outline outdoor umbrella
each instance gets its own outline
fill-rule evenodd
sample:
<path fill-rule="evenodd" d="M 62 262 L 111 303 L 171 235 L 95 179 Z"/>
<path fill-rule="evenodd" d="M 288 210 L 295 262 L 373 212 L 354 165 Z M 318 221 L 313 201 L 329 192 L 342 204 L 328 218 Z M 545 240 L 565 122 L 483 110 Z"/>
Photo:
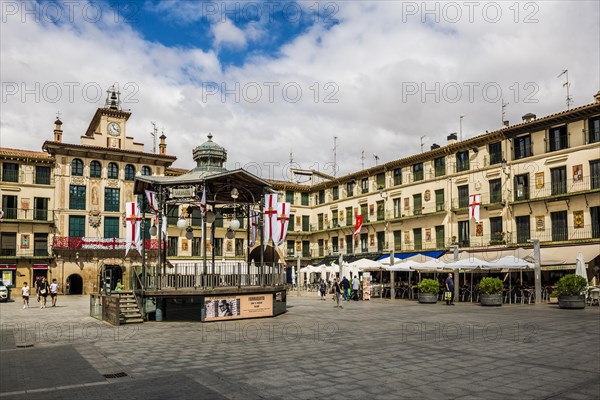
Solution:
<path fill-rule="evenodd" d="M 583 253 L 579 252 L 576 258 L 576 274 L 580 276 L 581 276 L 587 280 L 587 275 L 585 263 L 583 257 Z"/>

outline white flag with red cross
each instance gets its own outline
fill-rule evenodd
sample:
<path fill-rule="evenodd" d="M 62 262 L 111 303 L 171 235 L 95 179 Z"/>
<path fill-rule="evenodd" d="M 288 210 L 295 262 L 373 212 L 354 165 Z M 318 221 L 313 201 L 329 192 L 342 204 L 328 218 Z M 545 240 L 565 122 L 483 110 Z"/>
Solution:
<path fill-rule="evenodd" d="M 142 246 L 142 242 L 141 238 L 140 229 L 141 219 L 137 202 L 126 202 L 126 232 L 125 257 L 132 246 L 141 254 Z"/>
<path fill-rule="evenodd" d="M 266 194 L 265 197 L 265 202 L 263 222 L 263 234 L 264 246 L 266 249 L 269 239 L 276 238 L 277 220 L 277 194 Z"/>
<path fill-rule="evenodd" d="M 284 202 L 282 203 L 278 203 L 277 211 L 276 234 L 273 238 L 276 247 L 284 243 L 286 237 L 290 215 L 290 203 Z"/>
<path fill-rule="evenodd" d="M 480 222 L 480 213 L 481 199 L 481 195 L 479 194 L 469 195 L 469 219 L 473 218 L 477 221 L 475 222 Z"/>

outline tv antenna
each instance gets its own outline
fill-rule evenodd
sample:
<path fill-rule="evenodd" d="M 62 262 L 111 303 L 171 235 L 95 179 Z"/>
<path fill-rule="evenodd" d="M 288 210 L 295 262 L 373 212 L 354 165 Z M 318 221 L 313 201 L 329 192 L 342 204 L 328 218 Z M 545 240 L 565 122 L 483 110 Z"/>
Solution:
<path fill-rule="evenodd" d="M 373 155 L 375 162 L 375 166 L 379 165 L 378 164 L 379 158 L 380 158 L 377 154 L 373 154 Z"/>
<path fill-rule="evenodd" d="M 562 86 L 566 88 L 566 94 L 567 92 L 566 98 L 567 110 L 570 109 L 570 105 L 571 105 L 573 100 L 571 99 L 569 88 L 570 88 L 570 84 L 568 76 L 568 69 L 565 69 L 559 74 L 557 78 L 559 78 L 563 75 L 565 75 L 565 81 Z"/>
<path fill-rule="evenodd" d="M 421 153 L 423 153 L 424 144 L 424 140 L 423 139 L 427 137 L 424 135 L 420 137 L 420 141 Z"/>
<path fill-rule="evenodd" d="M 157 141 L 158 131 L 157 127 L 155 122 L 151 122 L 151 123 L 153 127 L 152 131 L 150 133 L 153 138 L 153 154 L 156 154 Z"/>
<path fill-rule="evenodd" d="M 364 154 L 364 150 L 362 150 L 361 153 L 361 169 L 364 170 L 364 162 L 365 158 Z"/>
<path fill-rule="evenodd" d="M 507 101 L 506 104 L 502 98 L 501 100 L 501 122 L 503 126 L 504 126 L 506 119 L 505 120 L 506 114 L 506 109 L 509 103 Z"/>
<path fill-rule="evenodd" d="M 336 136 L 334 136 L 333 157 L 334 155 L 333 170 L 333 176 L 336 177 L 337 169 L 337 141 L 338 137 Z"/>

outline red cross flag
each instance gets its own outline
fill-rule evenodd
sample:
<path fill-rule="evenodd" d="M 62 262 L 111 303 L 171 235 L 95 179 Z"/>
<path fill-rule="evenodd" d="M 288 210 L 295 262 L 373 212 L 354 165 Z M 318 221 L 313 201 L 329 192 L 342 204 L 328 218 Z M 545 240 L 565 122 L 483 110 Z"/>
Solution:
<path fill-rule="evenodd" d="M 156 192 L 147 190 L 145 190 L 145 193 L 150 207 L 156 215 L 158 212 L 158 205 L 157 201 Z"/>
<path fill-rule="evenodd" d="M 276 246 L 278 246 L 284 243 L 288 228 L 290 205 L 290 203 L 283 202 L 278 204 L 277 211 L 277 221 L 276 225 L 277 227 L 276 232 L 276 236 L 273 237 L 273 240 Z"/>
<path fill-rule="evenodd" d="M 263 229 L 263 233 L 264 246 L 266 247 L 268 243 L 269 239 L 274 238 L 275 229 L 277 229 L 276 221 L 277 213 L 277 194 L 267 194 L 265 196 L 264 223 Z"/>
<path fill-rule="evenodd" d="M 355 237 L 359 235 L 362 228 L 363 218 L 363 216 L 361 215 L 356 215 L 355 222 L 355 227 L 354 234 L 353 236 Z"/>
<path fill-rule="evenodd" d="M 474 195 L 470 195 L 469 198 L 469 219 L 473 218 L 477 221 L 475 222 L 480 222 L 480 207 L 481 203 L 480 198 L 480 194 L 476 194 Z"/>
<path fill-rule="evenodd" d="M 126 256 L 131 247 L 134 246 L 141 255 L 142 244 L 140 232 L 140 224 L 141 218 L 139 215 L 139 208 L 137 202 L 126 202 L 126 232 L 125 255 Z"/>

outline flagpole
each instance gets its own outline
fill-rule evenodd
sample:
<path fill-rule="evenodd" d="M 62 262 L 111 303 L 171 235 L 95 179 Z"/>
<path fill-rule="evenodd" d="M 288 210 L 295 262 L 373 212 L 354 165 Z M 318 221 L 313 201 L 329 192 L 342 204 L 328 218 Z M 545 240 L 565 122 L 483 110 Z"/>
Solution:
<path fill-rule="evenodd" d="M 157 263 L 155 273 L 156 280 L 155 285 L 158 290 L 158 283 L 162 254 L 162 245 L 163 247 L 162 238 L 163 233 L 162 228 L 163 219 L 162 218 L 163 199 L 162 192 L 162 188 L 160 188 L 157 194 L 158 204 L 158 230 L 157 235 L 158 239 L 157 258 Z"/>
<path fill-rule="evenodd" d="M 263 211 L 264 209 L 262 200 L 259 207 L 260 214 L 259 221 L 260 243 L 260 265 L 259 269 L 260 271 L 259 275 L 260 287 L 264 286 L 264 243 L 264 215 Z M 260 223 L 262 219 L 262 224 Z"/>

